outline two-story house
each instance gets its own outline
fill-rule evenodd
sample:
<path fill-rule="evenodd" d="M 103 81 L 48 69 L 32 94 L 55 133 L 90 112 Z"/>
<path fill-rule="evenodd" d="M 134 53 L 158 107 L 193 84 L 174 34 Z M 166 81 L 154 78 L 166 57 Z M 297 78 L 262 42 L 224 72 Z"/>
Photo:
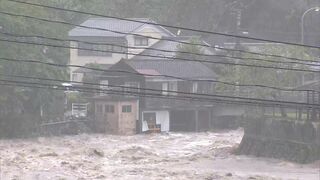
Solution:
<path fill-rule="evenodd" d="M 214 94 L 214 83 L 200 80 L 216 80 L 216 74 L 206 66 L 198 62 L 189 62 L 159 59 L 150 60 L 146 59 L 125 60 L 125 59 L 110 67 L 110 72 L 104 73 L 100 79 L 101 84 L 109 84 L 109 90 L 123 91 L 123 93 L 129 100 L 134 96 L 139 98 L 139 112 L 138 131 L 143 132 L 149 131 L 152 127 L 157 127 L 162 131 L 198 131 L 210 129 L 215 103 L 209 102 L 192 100 L 199 94 Z M 116 73 L 117 70 L 126 71 Z M 126 94 L 126 92 L 132 92 L 132 94 Z M 169 78 L 171 77 L 178 77 L 176 78 Z M 119 86 L 125 88 L 118 88 Z M 110 96 L 114 96 L 112 93 Z"/>
<path fill-rule="evenodd" d="M 147 22 L 156 23 L 152 20 L 147 18 L 133 18 L 130 20 L 135 20 L 140 22 L 136 22 L 121 20 L 106 18 L 90 18 L 77 27 L 69 31 L 69 37 L 72 41 L 70 46 L 75 48 L 70 49 L 70 59 L 69 64 L 72 65 L 84 66 L 92 64 L 108 65 L 112 65 L 118 62 L 122 59 L 157 59 L 157 57 L 147 57 L 150 56 L 157 56 L 169 59 L 176 56 L 175 52 L 182 43 L 178 42 L 189 42 L 193 40 L 198 40 L 205 45 L 210 45 L 197 36 L 177 36 L 162 26 L 149 24 Z M 70 79 L 74 81 L 82 81 L 84 74 L 79 68 L 73 67 L 70 70 Z M 209 55 L 214 54 L 214 49 L 203 46 L 203 47 L 197 46 L 202 48 L 202 53 Z"/>
<path fill-rule="evenodd" d="M 69 32 L 69 38 L 75 41 L 71 42 L 71 47 L 77 47 L 70 50 L 70 65 L 77 65 L 84 66 L 88 64 L 114 64 L 118 62 L 122 59 L 130 59 L 134 57 L 134 54 L 139 54 L 145 50 L 145 48 L 151 47 L 159 41 L 158 39 L 165 38 L 174 37 L 176 36 L 163 27 L 154 25 L 147 24 L 142 22 L 153 22 L 152 20 L 145 18 L 137 19 L 133 19 L 141 22 L 133 22 L 129 21 L 104 18 L 91 18 L 81 24 L 81 27 L 76 27 Z M 70 79 L 74 81 L 81 81 L 83 77 L 83 73 L 75 71 L 79 68 L 72 67 L 70 70 Z M 157 39 L 143 37 L 137 35 L 141 35 L 149 37 L 153 37 Z M 97 51 L 89 51 L 92 50 L 99 50 Z M 91 43 L 84 43 L 89 42 Z"/>
<path fill-rule="evenodd" d="M 103 18 L 91 18 L 69 32 L 70 39 L 74 40 L 71 44 L 72 47 L 77 47 L 70 50 L 70 65 L 85 66 L 98 65 L 100 69 L 106 70 L 106 72 L 101 72 L 90 70 L 83 68 L 70 68 L 70 80 L 79 82 L 83 81 L 85 77 L 93 76 L 99 78 L 85 78 L 101 84 L 100 88 L 110 92 L 106 93 L 97 94 L 92 98 L 94 106 L 97 125 L 101 131 L 109 132 L 119 134 L 131 134 L 134 132 L 148 131 L 152 129 L 158 129 L 161 131 L 196 131 L 205 130 L 210 128 L 213 114 L 213 103 L 208 102 L 192 101 L 178 100 L 187 95 L 178 92 L 213 94 L 214 84 L 207 82 L 181 80 L 183 79 L 206 80 L 212 80 L 216 79 L 215 73 L 206 66 L 198 62 L 184 61 L 176 59 L 177 53 L 182 44 L 181 42 L 189 42 L 194 39 L 200 39 L 200 37 L 190 36 L 184 37 L 176 36 L 166 29 L 160 26 L 147 24 L 143 22 L 154 22 L 149 19 L 134 19 L 142 22 L 135 22 Z M 213 49 L 202 47 L 201 52 L 207 54 L 213 54 Z M 157 91 L 146 92 L 145 89 L 154 89 Z M 149 93 L 155 93 L 154 97 L 146 96 Z M 164 76 L 171 76 L 180 78 L 181 79 L 168 78 Z M 127 88 L 111 87 L 113 86 L 126 86 Z M 134 73 L 132 74 L 123 72 L 125 71 Z M 123 71 L 117 74 L 117 70 Z M 202 40 L 201 43 L 206 44 Z M 125 93 L 128 91 L 133 93 Z"/>

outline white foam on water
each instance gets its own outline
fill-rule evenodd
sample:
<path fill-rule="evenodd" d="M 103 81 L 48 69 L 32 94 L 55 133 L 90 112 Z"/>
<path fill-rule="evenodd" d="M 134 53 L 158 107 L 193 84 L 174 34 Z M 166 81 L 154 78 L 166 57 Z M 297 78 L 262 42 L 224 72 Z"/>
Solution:
<path fill-rule="evenodd" d="M 45 138 L 39 138 L 32 140 L 0 140 L 1 167 L 2 179 L 62 179 L 72 180 L 81 178 L 86 179 L 246 179 L 250 178 L 265 179 L 303 179 L 318 180 L 319 174 L 317 167 L 308 165 L 299 165 L 292 163 L 283 161 L 244 156 L 236 156 L 231 154 L 232 150 L 239 145 L 244 131 L 240 129 L 232 131 L 201 133 L 174 133 L 150 135 L 123 136 L 88 134 L 73 136 Z"/>

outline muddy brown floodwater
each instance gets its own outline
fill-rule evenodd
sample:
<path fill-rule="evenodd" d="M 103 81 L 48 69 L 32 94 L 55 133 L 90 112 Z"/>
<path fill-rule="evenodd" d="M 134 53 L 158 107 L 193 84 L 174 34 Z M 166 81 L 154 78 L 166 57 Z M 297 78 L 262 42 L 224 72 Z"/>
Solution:
<path fill-rule="evenodd" d="M 39 138 L 31 140 L 0 140 L 0 147 L 1 166 L 0 173 L 1 180 L 13 179 L 20 180 L 48 180 L 55 179 L 59 180 L 110 179 L 147 179 L 203 179 L 207 180 L 216 179 L 284 179 L 320 180 L 319 164 L 300 165 L 279 160 L 233 155 L 232 152 L 239 144 L 244 132 L 240 130 L 202 133 L 178 133 L 143 135 L 139 135 L 127 137 L 123 136 L 103 135 L 84 135 L 61 137 Z"/>

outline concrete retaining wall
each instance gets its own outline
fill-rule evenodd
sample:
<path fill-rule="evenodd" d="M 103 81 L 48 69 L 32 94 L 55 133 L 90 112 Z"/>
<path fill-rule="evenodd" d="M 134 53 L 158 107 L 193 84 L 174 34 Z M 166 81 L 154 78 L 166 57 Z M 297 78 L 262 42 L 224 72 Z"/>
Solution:
<path fill-rule="evenodd" d="M 266 157 L 277 158 L 284 159 L 301 163 L 306 163 L 315 161 L 320 159 L 320 122 L 311 122 L 287 120 L 275 119 L 270 119 L 258 118 L 249 120 L 248 120 L 245 126 L 245 134 L 243 139 L 237 151 L 239 155 L 240 154 L 252 155 Z"/>

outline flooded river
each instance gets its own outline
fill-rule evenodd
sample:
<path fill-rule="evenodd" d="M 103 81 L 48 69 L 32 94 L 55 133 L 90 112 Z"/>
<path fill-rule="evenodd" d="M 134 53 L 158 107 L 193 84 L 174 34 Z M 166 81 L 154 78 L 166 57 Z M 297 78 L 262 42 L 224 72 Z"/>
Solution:
<path fill-rule="evenodd" d="M 206 180 L 219 179 L 286 179 L 319 180 L 320 175 L 319 164 L 300 165 L 279 160 L 233 155 L 232 153 L 239 144 L 244 132 L 240 130 L 202 133 L 179 133 L 127 136 L 99 135 L 84 135 L 61 137 L 40 138 L 28 140 L 1 140 L 0 143 L 0 174 L 1 180 L 23 180 L 27 179 L 34 180 L 56 180 L 115 179 L 202 179 Z"/>

